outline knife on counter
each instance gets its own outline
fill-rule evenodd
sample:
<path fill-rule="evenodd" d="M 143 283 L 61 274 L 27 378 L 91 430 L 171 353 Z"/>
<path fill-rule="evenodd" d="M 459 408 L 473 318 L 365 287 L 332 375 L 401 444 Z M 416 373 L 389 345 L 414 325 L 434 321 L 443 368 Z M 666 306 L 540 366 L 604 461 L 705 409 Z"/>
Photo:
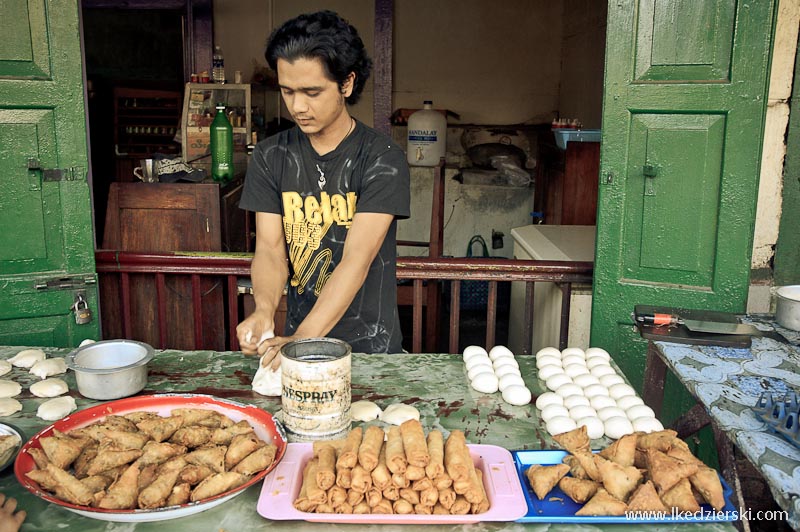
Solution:
<path fill-rule="evenodd" d="M 779 338 L 773 335 L 781 336 L 771 331 L 763 331 L 750 324 L 720 322 L 704 320 L 685 319 L 676 314 L 660 313 L 647 313 L 643 314 L 634 314 L 634 320 L 640 323 L 656 326 L 660 326 L 673 327 L 679 325 L 683 325 L 691 331 L 714 334 L 737 335 L 760 336 L 773 338 L 777 340 L 786 341 L 782 336 Z"/>

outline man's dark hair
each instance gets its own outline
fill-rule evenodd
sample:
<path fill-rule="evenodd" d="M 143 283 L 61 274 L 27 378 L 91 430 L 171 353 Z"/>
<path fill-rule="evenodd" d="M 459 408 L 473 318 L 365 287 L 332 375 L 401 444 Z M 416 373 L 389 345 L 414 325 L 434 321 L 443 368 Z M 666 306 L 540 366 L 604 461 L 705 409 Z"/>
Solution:
<path fill-rule="evenodd" d="M 355 28 L 337 14 L 328 10 L 302 15 L 288 21 L 273 31 L 269 38 L 265 53 L 265 57 L 270 67 L 276 72 L 278 58 L 291 62 L 301 58 L 309 59 L 316 58 L 320 60 L 330 79 L 336 82 L 341 89 L 351 71 L 356 73 L 352 93 L 345 101 L 349 104 L 355 104 L 359 99 L 370 73 L 372 61 L 367 55 L 364 45 Z"/>

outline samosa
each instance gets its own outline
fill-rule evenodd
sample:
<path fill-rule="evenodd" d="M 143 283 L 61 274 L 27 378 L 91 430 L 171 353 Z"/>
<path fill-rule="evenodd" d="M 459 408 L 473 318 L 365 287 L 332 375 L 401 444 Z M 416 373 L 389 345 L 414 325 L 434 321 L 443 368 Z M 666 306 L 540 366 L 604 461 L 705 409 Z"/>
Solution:
<path fill-rule="evenodd" d="M 623 466 L 630 466 L 634 465 L 635 453 L 638 436 L 635 434 L 629 434 L 621 437 L 611 445 L 607 447 L 598 453 L 602 457 L 612 461 Z"/>
<path fill-rule="evenodd" d="M 171 416 L 169 417 L 158 417 L 145 419 L 141 421 L 136 425 L 139 430 L 147 435 L 156 442 L 162 442 L 170 438 L 183 424 L 183 419 L 179 416 Z"/>
<path fill-rule="evenodd" d="M 599 488 L 594 496 L 579 510 L 574 514 L 577 516 L 620 516 L 624 515 L 627 509 L 627 505 L 623 502 L 610 495 L 605 489 Z"/>
<path fill-rule="evenodd" d="M 109 488 L 105 494 L 99 501 L 97 507 L 108 509 L 132 509 L 136 507 L 136 500 L 138 492 L 138 478 L 140 471 L 138 463 L 134 462 L 125 471 Z"/>
<path fill-rule="evenodd" d="M 583 504 L 593 496 L 601 485 L 594 481 L 581 479 L 565 476 L 558 483 L 559 488 L 576 503 Z"/>
<path fill-rule="evenodd" d="M 705 466 L 699 468 L 695 474 L 689 476 L 690 484 L 703 496 L 704 500 L 716 510 L 721 511 L 725 505 L 723 490 L 718 474 L 715 470 Z"/>
<path fill-rule="evenodd" d="M 640 471 L 633 466 L 623 466 L 619 464 L 595 455 L 594 459 L 600 472 L 602 479 L 602 483 L 606 491 L 614 497 L 622 501 L 626 501 L 631 492 L 638 486 L 642 479 L 642 475 Z"/>
<path fill-rule="evenodd" d="M 546 496 L 569 471 L 569 466 L 563 463 L 549 466 L 535 464 L 526 469 L 525 474 L 534 492 L 539 499 L 543 500 Z"/>
<path fill-rule="evenodd" d="M 673 440 L 676 439 L 677 432 L 671 429 L 664 429 L 664 430 L 648 433 L 635 433 L 637 436 L 637 448 L 644 451 L 651 448 L 660 451 L 665 452 L 671 448 L 673 444 Z"/>
<path fill-rule="evenodd" d="M 698 468 L 697 463 L 687 463 L 667 455 L 662 452 L 652 449 L 648 449 L 647 454 L 648 470 L 653 481 L 660 494 L 669 490 L 681 480 L 697 472 Z"/>
<path fill-rule="evenodd" d="M 573 430 L 559 434 L 553 436 L 553 439 L 563 447 L 568 453 L 575 454 L 579 452 L 590 452 L 590 440 L 588 436 L 586 425 L 582 425 Z"/>
<path fill-rule="evenodd" d="M 657 493 L 652 481 L 648 481 L 639 486 L 633 493 L 628 501 L 628 511 L 659 512 L 669 512 L 669 510 L 662 502 Z"/>
<path fill-rule="evenodd" d="M 683 512 L 689 512 L 693 513 L 699 511 L 700 507 L 693 494 L 690 482 L 688 478 L 682 478 L 669 490 L 661 494 L 661 499 L 666 506 L 670 507 L 674 507 Z"/>

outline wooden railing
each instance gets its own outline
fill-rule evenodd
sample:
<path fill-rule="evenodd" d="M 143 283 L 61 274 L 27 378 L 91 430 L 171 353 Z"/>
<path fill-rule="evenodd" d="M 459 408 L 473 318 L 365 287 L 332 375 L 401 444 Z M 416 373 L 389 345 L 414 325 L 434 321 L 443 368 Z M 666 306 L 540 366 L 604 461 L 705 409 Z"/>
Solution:
<path fill-rule="evenodd" d="M 460 317 L 461 313 L 460 288 L 462 281 L 488 281 L 489 293 L 487 304 L 485 346 L 490 347 L 495 344 L 498 306 L 498 283 L 517 281 L 525 283 L 523 345 L 530 346 L 533 332 L 533 295 L 536 282 L 556 283 L 562 292 L 560 347 L 566 348 L 572 283 L 592 283 L 592 263 L 501 259 L 439 259 L 400 257 L 397 263 L 397 279 L 411 281 L 413 285 L 412 336 L 412 352 L 421 352 L 423 344 L 422 315 L 425 296 L 424 282 L 451 281 L 448 350 L 452 353 L 459 353 Z M 155 297 L 156 318 L 160 324 L 156 348 L 169 348 L 164 325 L 166 313 L 166 278 L 171 275 L 191 276 L 191 312 L 194 324 L 194 349 L 203 349 L 203 318 L 201 278 L 208 277 L 220 280 L 225 287 L 225 308 L 217 311 L 225 313 L 227 337 L 225 347 L 231 350 L 239 350 L 235 329 L 240 320 L 238 286 L 239 280 L 250 276 L 251 255 L 233 254 L 139 253 L 111 250 L 97 250 L 96 255 L 96 266 L 102 289 L 103 278 L 117 273 L 123 337 L 131 338 L 133 333 L 130 279 L 132 275 L 152 275 L 155 279 Z"/>

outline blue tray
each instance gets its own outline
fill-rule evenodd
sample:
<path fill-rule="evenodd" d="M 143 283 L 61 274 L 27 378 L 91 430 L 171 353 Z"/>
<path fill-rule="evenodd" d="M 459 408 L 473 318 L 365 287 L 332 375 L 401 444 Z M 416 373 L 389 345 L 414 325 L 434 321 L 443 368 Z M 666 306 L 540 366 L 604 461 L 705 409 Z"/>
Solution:
<path fill-rule="evenodd" d="M 628 524 L 643 523 L 708 522 L 724 522 L 738 520 L 738 512 L 730 500 L 731 490 L 721 476 L 725 505 L 722 511 L 717 512 L 708 504 L 701 505 L 702 513 L 689 516 L 672 515 L 638 519 L 621 516 L 576 516 L 575 514 L 582 506 L 571 499 L 556 486 L 544 500 L 539 500 L 533 492 L 524 472 L 529 466 L 534 464 L 549 465 L 559 464 L 567 453 L 563 451 L 512 451 L 512 454 L 528 508 L 527 514 L 516 521 L 523 523 L 537 522 L 558 523 L 624 523 Z"/>

